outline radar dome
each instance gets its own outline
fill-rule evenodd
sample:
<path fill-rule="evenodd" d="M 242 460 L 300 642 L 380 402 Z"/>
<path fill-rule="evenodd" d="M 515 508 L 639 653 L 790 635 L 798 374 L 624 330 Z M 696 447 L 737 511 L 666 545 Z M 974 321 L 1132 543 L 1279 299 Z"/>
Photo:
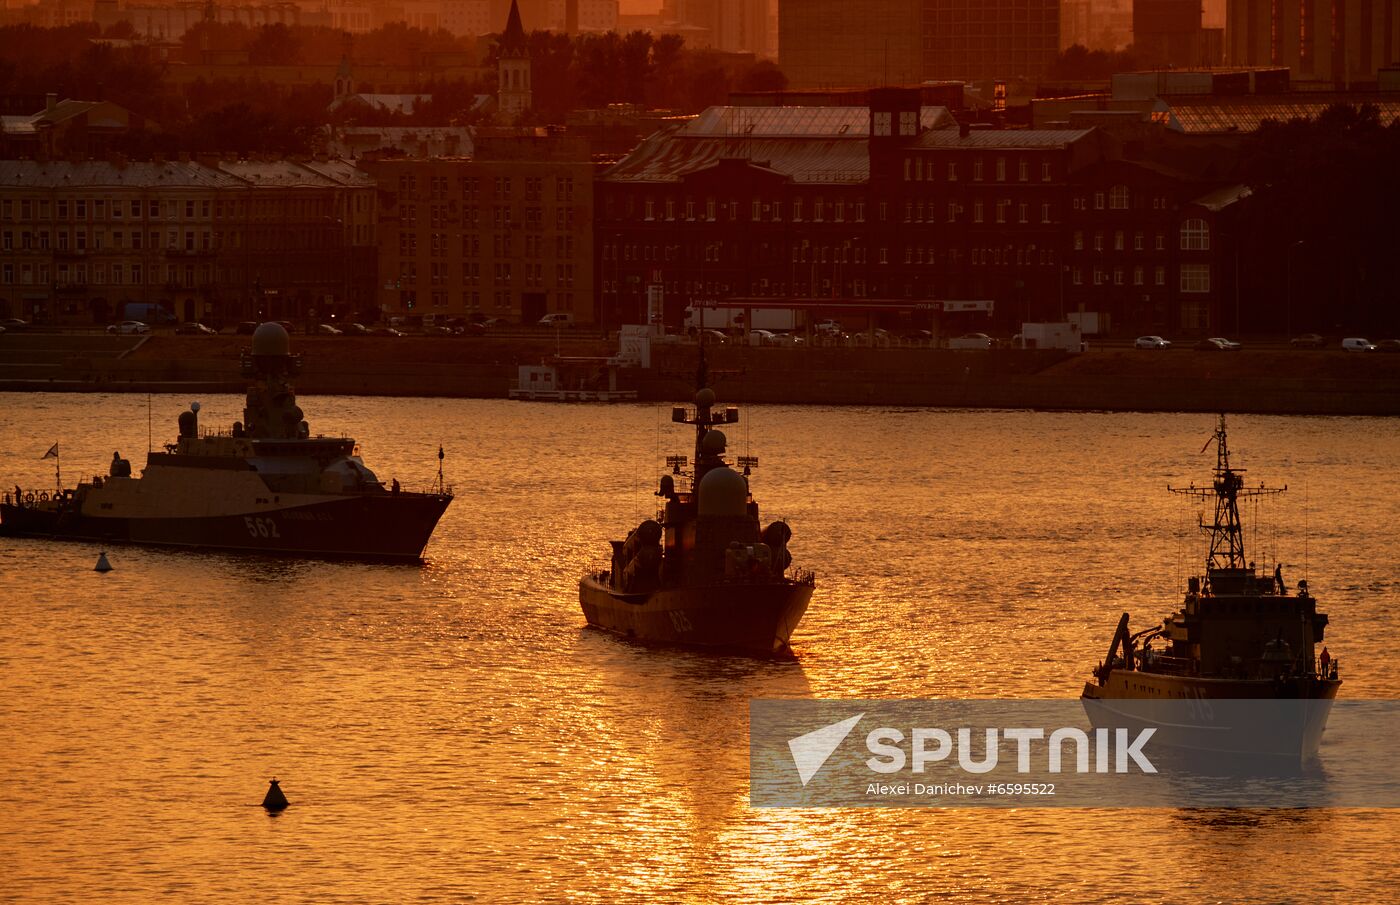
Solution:
<path fill-rule="evenodd" d="M 705 434 L 701 442 L 701 450 L 704 455 L 722 455 L 725 451 L 727 443 L 727 438 L 720 430 L 711 430 Z"/>
<path fill-rule="evenodd" d="M 715 403 L 716 397 L 714 391 L 707 387 L 701 389 L 696 393 L 695 400 L 697 405 L 706 407 L 711 406 Z"/>
<path fill-rule="evenodd" d="M 267 322 L 258 326 L 254 332 L 252 342 L 252 354 L 259 356 L 285 356 L 289 354 L 290 346 L 290 340 L 287 332 L 283 326 L 274 322 Z"/>
<path fill-rule="evenodd" d="M 706 473 L 699 486 L 699 513 L 700 517 L 711 516 L 743 516 L 747 514 L 748 485 L 744 477 L 726 466 L 719 466 Z"/>

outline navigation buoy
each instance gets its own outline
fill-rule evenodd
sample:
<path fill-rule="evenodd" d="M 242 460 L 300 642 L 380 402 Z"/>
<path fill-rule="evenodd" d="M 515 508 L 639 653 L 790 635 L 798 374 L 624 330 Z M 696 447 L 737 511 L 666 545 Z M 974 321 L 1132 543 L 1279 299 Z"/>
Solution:
<path fill-rule="evenodd" d="M 271 812 L 277 812 L 289 807 L 289 802 L 280 788 L 278 779 L 271 779 L 269 788 L 262 803 L 262 807 Z"/>
<path fill-rule="evenodd" d="M 93 571 L 104 573 L 112 571 L 113 567 L 110 563 L 104 551 L 99 554 L 99 557 Z"/>

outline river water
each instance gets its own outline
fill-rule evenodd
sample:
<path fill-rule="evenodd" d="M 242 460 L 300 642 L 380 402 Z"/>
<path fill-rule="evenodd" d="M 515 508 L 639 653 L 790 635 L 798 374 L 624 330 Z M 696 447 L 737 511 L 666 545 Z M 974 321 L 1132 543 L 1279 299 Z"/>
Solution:
<path fill-rule="evenodd" d="M 731 453 L 761 457 L 752 483 L 764 516 L 790 519 L 796 564 L 816 570 L 819 590 L 794 639 L 795 659 L 770 662 L 641 648 L 586 629 L 575 595 L 579 574 L 606 561 L 607 543 L 651 512 L 660 455 L 690 452 L 690 439 L 660 406 L 570 407 L 493 400 L 302 398 L 314 430 L 358 436 L 368 466 L 414 490 L 433 481 L 439 442 L 456 496 L 419 568 L 115 548 L 112 574 L 94 574 L 95 545 L 0 539 L 0 896 L 30 901 L 476 901 L 881 902 L 1374 901 L 1395 895 L 1400 817 L 1382 810 L 755 810 L 748 807 L 747 703 L 751 698 L 1074 697 L 1106 649 L 1121 611 L 1151 625 L 1176 604 L 1186 573 L 1205 556 L 1192 507 L 1165 487 L 1209 478 L 1209 416 L 753 406 L 729 433 Z M 1393 634 L 1400 566 L 1400 420 L 1240 417 L 1231 419 L 1231 447 L 1249 482 L 1288 483 L 1290 492 L 1259 511 L 1250 557 L 1282 560 L 1289 583 L 1306 576 L 1332 620 L 1327 639 L 1351 698 L 1400 698 Z M 148 437 L 147 396 L 0 394 L 0 482 L 50 488 L 54 462 L 39 457 L 59 441 L 65 481 L 104 471 L 114 449 L 139 465 Z M 186 396 L 149 399 L 155 443 L 171 438 Z M 273 818 L 257 807 L 269 777 L 278 776 L 294 807 Z M 202 398 L 205 426 L 239 418 L 240 398 Z"/>

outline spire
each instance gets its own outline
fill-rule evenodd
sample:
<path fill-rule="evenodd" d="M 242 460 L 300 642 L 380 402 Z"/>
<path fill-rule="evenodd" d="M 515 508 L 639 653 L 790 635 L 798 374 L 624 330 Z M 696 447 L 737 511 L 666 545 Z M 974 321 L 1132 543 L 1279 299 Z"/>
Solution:
<path fill-rule="evenodd" d="M 499 44 L 503 55 L 524 55 L 527 50 L 526 38 L 518 6 L 517 0 L 512 0 L 505 30 L 501 36 Z"/>

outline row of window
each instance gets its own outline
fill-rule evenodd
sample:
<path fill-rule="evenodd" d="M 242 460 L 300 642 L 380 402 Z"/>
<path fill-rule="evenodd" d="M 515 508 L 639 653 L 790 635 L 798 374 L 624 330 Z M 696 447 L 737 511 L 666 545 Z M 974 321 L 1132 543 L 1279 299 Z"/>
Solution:
<path fill-rule="evenodd" d="M 259 217 L 270 216 L 310 220 L 329 218 L 334 206 L 325 200 L 301 198 L 264 198 L 251 201 L 242 200 L 148 199 L 121 200 L 100 198 L 60 199 L 52 202 L 47 199 L 8 199 L 0 199 L 0 219 L 26 221 L 49 220 L 53 213 L 59 221 L 79 221 L 140 220 L 144 215 L 146 219 L 182 220 L 240 219 L 248 215 Z M 355 196 L 356 211 L 367 212 L 369 199 L 366 193 Z"/>
<path fill-rule="evenodd" d="M 85 264 L 57 264 L 52 271 L 47 263 L 17 265 L 6 263 L 0 266 L 0 284 L 14 284 L 46 286 L 50 283 L 50 274 L 54 273 L 56 288 L 92 285 L 141 285 L 147 282 L 152 285 L 164 284 L 191 287 L 212 283 L 213 269 L 209 264 L 198 267 L 194 265 L 168 265 L 163 269 L 157 265 L 145 267 L 141 264 L 95 264 L 90 268 Z"/>
<path fill-rule="evenodd" d="M 920 157 L 911 156 L 903 158 L 903 181 L 919 181 L 932 182 L 937 181 L 939 171 L 938 160 L 931 156 Z M 961 166 L 966 161 L 947 161 L 942 168 L 944 181 L 951 183 L 967 177 L 969 168 Z M 999 156 L 994 159 L 991 169 L 994 182 L 1008 182 L 1009 166 L 1008 157 Z M 1032 165 L 1030 160 L 1023 158 L 1015 161 L 1016 182 L 1031 182 Z M 971 161 L 970 172 L 971 181 L 978 182 L 986 181 L 987 169 L 984 159 L 979 158 Z M 1039 181 L 1048 182 L 1052 181 L 1052 164 L 1049 160 L 1039 162 Z"/>
<path fill-rule="evenodd" d="M 1179 249 L 1183 251 L 1208 251 L 1210 247 L 1210 229 L 1205 220 L 1192 218 L 1182 222 L 1179 232 Z M 1117 230 L 1112 233 L 1113 251 L 1125 251 L 1126 233 L 1122 230 Z M 1094 232 L 1092 244 L 1095 252 L 1105 252 L 1105 232 Z M 1085 235 L 1083 231 L 1076 230 L 1073 234 L 1073 249 L 1077 251 L 1085 251 Z M 1145 234 L 1139 230 L 1133 234 L 1133 251 L 1145 251 Z M 1166 234 L 1158 231 L 1155 235 L 1154 250 L 1160 252 L 1166 250 Z"/>
<path fill-rule="evenodd" d="M 461 200 L 468 203 L 479 201 L 482 177 L 474 176 L 458 176 L 456 180 L 457 193 Z M 554 200 L 558 202 L 573 203 L 575 180 L 573 176 L 556 176 L 551 179 L 554 191 Z M 513 196 L 514 180 L 513 176 L 495 176 L 492 181 L 492 199 L 499 201 L 510 201 Z M 430 199 L 436 201 L 449 200 L 449 176 L 429 176 L 427 185 Z M 541 201 L 544 197 L 545 177 L 522 177 L 525 201 Z M 418 176 L 413 173 L 401 173 L 397 179 L 400 196 L 416 196 L 418 192 Z"/>
<path fill-rule="evenodd" d="M 1123 267 L 1106 268 L 1095 266 L 1090 273 L 1093 285 L 1126 285 L 1129 277 L 1133 286 L 1146 286 L 1146 267 L 1139 265 L 1132 268 L 1130 273 Z M 1209 293 L 1211 289 L 1211 270 L 1209 264 L 1183 264 L 1178 267 L 1179 291 L 1183 293 Z M 1167 281 L 1167 267 L 1159 265 L 1153 268 L 1153 286 L 1164 287 Z M 1075 285 L 1083 285 L 1085 276 L 1084 269 L 1076 267 L 1071 269 L 1071 282 Z"/>
<path fill-rule="evenodd" d="M 1032 222 L 1032 205 L 1027 202 L 1016 202 L 1014 208 L 1012 199 L 998 199 L 991 205 L 994 222 L 1002 223 L 1014 222 L 1025 224 Z M 914 201 L 906 201 L 904 205 L 903 222 L 914 222 L 929 223 L 940 222 L 937 202 Z M 966 212 L 965 204 L 949 201 L 944 209 L 947 223 L 957 223 Z M 973 201 L 971 222 L 977 224 L 987 222 L 987 204 L 981 199 Z M 1039 205 L 1039 223 L 1048 224 L 1053 222 L 1053 205 L 1046 202 Z"/>
<path fill-rule="evenodd" d="M 451 233 L 429 233 L 427 248 L 430 257 L 450 257 L 453 243 Z M 515 257 L 517 248 L 516 237 L 510 234 L 497 233 L 492 235 L 492 252 L 495 257 Z M 575 235 L 554 235 L 553 247 L 554 257 L 562 259 L 573 259 L 576 248 Z M 523 237 L 523 256 L 527 258 L 543 258 L 545 254 L 545 236 L 528 234 Z M 418 255 L 418 233 L 400 231 L 398 239 L 399 256 L 407 258 Z M 462 257 L 479 257 L 481 253 L 481 235 L 472 233 L 460 235 L 460 252 Z"/>
<path fill-rule="evenodd" d="M 476 286 L 481 282 L 481 262 L 463 262 L 457 272 L 446 262 L 432 262 L 427 269 L 428 284 L 436 286 L 453 284 L 459 277 L 461 285 Z M 543 287 L 546 281 L 544 264 L 528 262 L 519 271 L 527 288 Z M 574 288 L 576 273 L 575 264 L 561 263 L 553 266 L 553 285 L 557 288 Z M 396 288 L 415 285 L 418 281 L 417 261 L 403 260 L 398 263 Z M 516 272 L 512 262 L 494 262 L 491 274 L 494 285 L 512 285 Z"/>

